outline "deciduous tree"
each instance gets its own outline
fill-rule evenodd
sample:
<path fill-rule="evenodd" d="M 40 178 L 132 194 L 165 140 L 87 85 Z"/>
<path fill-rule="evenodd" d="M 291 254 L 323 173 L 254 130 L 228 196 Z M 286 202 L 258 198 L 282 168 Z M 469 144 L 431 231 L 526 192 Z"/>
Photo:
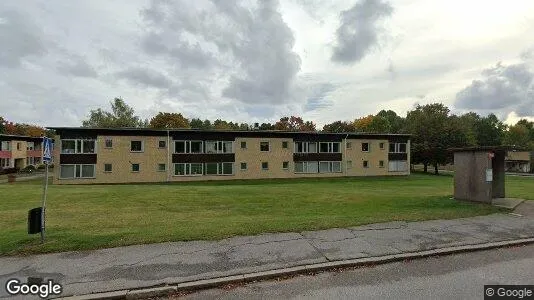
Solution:
<path fill-rule="evenodd" d="M 189 120 L 184 117 L 181 113 L 174 113 L 160 112 L 150 120 L 149 127 L 154 128 L 164 129 L 169 128 L 191 128 Z"/>
<path fill-rule="evenodd" d="M 110 102 L 111 107 L 111 111 L 105 111 L 100 108 L 90 111 L 88 119 L 82 122 L 83 127 L 117 128 L 126 127 L 146 127 L 146 120 L 142 121 L 140 117 L 135 115 L 134 109 L 126 104 L 122 98 L 116 98 Z"/>

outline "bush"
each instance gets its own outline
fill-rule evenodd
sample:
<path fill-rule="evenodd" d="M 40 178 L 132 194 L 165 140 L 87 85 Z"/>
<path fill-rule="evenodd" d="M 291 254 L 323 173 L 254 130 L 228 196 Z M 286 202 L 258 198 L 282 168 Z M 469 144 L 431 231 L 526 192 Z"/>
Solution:
<path fill-rule="evenodd" d="M 29 165 L 19 171 L 22 173 L 31 173 L 35 172 L 36 169 L 35 166 L 31 165 Z"/>
<path fill-rule="evenodd" d="M 11 174 L 18 172 L 16 168 L 3 168 L 5 169 L 0 169 L 0 175 Z"/>
<path fill-rule="evenodd" d="M 37 166 L 37 170 L 44 170 L 45 169 L 45 165 L 43 164 L 41 164 Z"/>

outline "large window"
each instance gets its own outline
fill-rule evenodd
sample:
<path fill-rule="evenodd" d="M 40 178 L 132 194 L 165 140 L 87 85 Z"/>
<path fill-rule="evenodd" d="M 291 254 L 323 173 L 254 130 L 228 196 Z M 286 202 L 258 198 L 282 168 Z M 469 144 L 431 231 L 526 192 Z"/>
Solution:
<path fill-rule="evenodd" d="M 233 142 L 231 141 L 206 141 L 205 144 L 205 153 L 233 153 Z"/>
<path fill-rule="evenodd" d="M 295 153 L 317 153 L 317 143 L 315 142 L 295 142 Z"/>
<path fill-rule="evenodd" d="M 390 143 L 389 146 L 389 152 L 392 153 L 406 153 L 407 151 L 407 144 L 405 143 Z"/>
<path fill-rule="evenodd" d="M 339 153 L 340 151 L 340 143 L 338 142 L 321 142 L 320 145 L 319 149 L 321 153 Z"/>
<path fill-rule="evenodd" d="M 316 161 L 309 161 L 307 162 L 295 162 L 295 173 L 317 173 L 318 171 L 318 162 Z"/>
<path fill-rule="evenodd" d="M 28 142 L 27 145 L 27 150 L 34 150 L 34 142 Z"/>
<path fill-rule="evenodd" d="M 203 173 L 203 164 L 201 163 L 176 163 L 178 164 L 174 164 L 174 175 L 179 176 L 201 176 Z"/>
<path fill-rule="evenodd" d="M 96 153 L 96 141 L 88 139 L 66 139 L 61 141 L 61 154 L 89 154 Z"/>
<path fill-rule="evenodd" d="M 232 162 L 224 162 L 222 163 L 205 163 L 205 169 L 204 174 L 207 175 L 233 175 L 233 171 L 234 165 Z"/>
<path fill-rule="evenodd" d="M 368 152 L 370 151 L 370 147 L 369 143 L 362 143 L 362 152 Z"/>
<path fill-rule="evenodd" d="M 203 142 L 201 141 L 175 141 L 175 153 L 203 153 Z"/>
<path fill-rule="evenodd" d="M 0 158 L 0 168 L 9 168 L 10 166 L 10 158 Z"/>
<path fill-rule="evenodd" d="M 341 162 L 337 161 L 333 161 L 335 162 L 320 162 L 319 165 L 319 172 L 322 173 L 336 173 L 341 172 Z"/>
<path fill-rule="evenodd" d="M 404 172 L 408 171 L 408 165 L 407 161 L 389 161 L 389 172 Z"/>
<path fill-rule="evenodd" d="M 0 150 L 3 151 L 8 151 L 12 150 L 10 148 L 10 142 L 8 141 L 2 141 L 0 144 Z"/>
<path fill-rule="evenodd" d="M 60 178 L 63 179 L 86 178 L 94 178 L 95 176 L 95 165 L 93 164 L 77 164 L 75 165 L 60 165 Z"/>
<path fill-rule="evenodd" d="M 260 151 L 265 152 L 271 151 L 270 150 L 270 146 L 269 142 L 265 141 L 264 142 L 260 142 Z"/>

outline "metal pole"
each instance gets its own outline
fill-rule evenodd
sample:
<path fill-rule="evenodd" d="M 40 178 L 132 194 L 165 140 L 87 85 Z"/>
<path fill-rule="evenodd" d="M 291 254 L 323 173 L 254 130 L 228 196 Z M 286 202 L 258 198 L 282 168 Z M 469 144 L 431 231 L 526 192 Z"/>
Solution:
<path fill-rule="evenodd" d="M 48 184 L 48 171 L 49 166 L 47 161 L 45 164 L 45 181 L 42 199 L 41 216 L 41 243 L 44 243 L 45 237 L 45 209 L 47 192 Z"/>

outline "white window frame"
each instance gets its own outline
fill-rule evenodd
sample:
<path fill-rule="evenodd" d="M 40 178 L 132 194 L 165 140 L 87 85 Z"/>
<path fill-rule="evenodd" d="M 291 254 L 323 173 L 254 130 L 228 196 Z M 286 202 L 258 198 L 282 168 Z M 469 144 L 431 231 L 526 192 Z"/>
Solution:
<path fill-rule="evenodd" d="M 240 162 L 240 170 L 243 171 L 247 170 L 248 168 L 248 163 L 246 162 Z M 243 168 L 243 163 L 245 166 L 245 168 Z"/>
<path fill-rule="evenodd" d="M 27 142 L 27 150 L 31 150 L 30 151 L 34 150 L 35 146 L 35 143 L 33 142 Z"/>
<path fill-rule="evenodd" d="M 113 171 L 113 164 L 109 163 L 104 163 L 104 173 L 112 173 Z M 110 165 L 111 166 L 111 170 L 110 171 L 106 171 L 106 165 Z"/>
<path fill-rule="evenodd" d="M 203 144 L 203 153 L 215 154 L 234 153 L 234 142 L 232 141 L 221 141 L 211 140 L 209 141 L 204 141 Z M 207 149 L 207 145 L 213 143 L 215 143 L 215 151 L 213 152 L 208 152 Z M 224 144 L 228 144 L 231 146 L 230 147 L 229 151 L 224 151 Z"/>
<path fill-rule="evenodd" d="M 97 154 L 97 144 L 98 144 L 96 139 L 63 139 L 59 142 L 61 142 L 60 149 L 60 153 L 63 154 Z M 68 152 L 64 152 L 63 147 L 63 143 L 66 141 L 74 141 L 74 152 L 70 153 Z M 84 152 L 84 147 L 83 142 L 87 142 L 85 141 L 90 141 L 94 142 L 94 152 Z M 81 152 L 78 152 L 78 145 L 80 143 Z"/>
<path fill-rule="evenodd" d="M 408 152 L 407 143 L 390 143 L 390 145 L 395 145 L 394 148 L 395 151 L 394 152 L 388 152 L 391 153 L 406 153 Z M 406 148 L 406 151 L 402 152 L 400 150 L 400 145 L 403 144 L 404 144 Z M 389 151 L 389 149 L 387 150 Z"/>
<path fill-rule="evenodd" d="M 341 153 L 341 143 L 339 142 L 319 142 L 318 152 L 321 153 Z M 327 144 L 327 150 L 326 152 L 321 150 L 321 145 L 323 144 Z M 338 144 L 338 151 L 336 152 L 334 152 L 334 144 Z"/>
<path fill-rule="evenodd" d="M 380 150 L 384 150 L 385 148 L 385 144 L 387 143 L 383 142 L 379 142 L 379 148 Z"/>
<path fill-rule="evenodd" d="M 282 169 L 284 170 L 288 170 L 290 167 L 290 162 L 288 161 L 283 161 L 282 164 Z M 284 167 L 284 163 L 287 163 L 287 167 Z"/>
<path fill-rule="evenodd" d="M 1 151 L 11 151 L 11 145 L 10 141 L 2 141 L 1 144 Z"/>
<path fill-rule="evenodd" d="M 261 170 L 264 171 L 268 171 L 269 169 L 269 162 L 262 161 L 261 164 Z M 263 165 L 265 163 L 267 164 L 267 168 L 264 168 Z"/>
<path fill-rule="evenodd" d="M 167 164 L 165 163 L 158 163 L 157 166 L 156 171 L 159 172 L 166 172 L 167 170 Z M 159 168 L 162 164 L 164 167 L 164 169 L 162 170 Z"/>
<path fill-rule="evenodd" d="M 10 158 L 0 158 L 0 168 L 9 168 L 10 166 Z"/>
<path fill-rule="evenodd" d="M 408 172 L 408 164 L 407 160 L 390 160 L 388 163 L 388 172 Z M 400 168 L 401 164 L 404 164 L 405 168 L 403 169 Z"/>
<path fill-rule="evenodd" d="M 318 172 L 321 173 L 341 173 L 342 171 L 342 166 L 340 161 L 319 161 L 318 168 Z M 328 164 L 327 169 L 326 171 L 321 171 L 321 163 L 326 163 Z M 339 164 L 339 169 L 338 171 L 334 171 L 334 164 Z"/>
<path fill-rule="evenodd" d="M 212 162 L 212 164 L 217 164 L 217 174 L 206 174 L 207 166 L 205 166 L 209 163 L 204 163 L 203 169 L 204 167 L 203 174 L 206 176 L 231 176 L 235 175 L 235 166 L 234 162 Z M 224 164 L 231 164 L 232 166 L 232 173 L 230 174 L 223 174 L 224 166 Z M 248 165 L 247 163 L 247 167 L 248 169 Z"/>
<path fill-rule="evenodd" d="M 370 162 L 368 160 L 364 160 L 363 162 L 362 160 L 362 168 L 366 169 L 370 168 Z M 365 166 L 365 163 L 367 163 L 367 166 Z"/>
<path fill-rule="evenodd" d="M 204 148 L 206 143 L 206 142 L 199 140 L 173 140 L 173 153 L 176 154 L 199 154 L 206 153 Z M 191 143 L 200 143 L 200 152 L 191 152 Z M 176 148 L 177 149 L 176 145 L 177 141 L 184 144 L 184 152 L 177 152 Z"/>
<path fill-rule="evenodd" d="M 112 149 L 113 147 L 113 139 L 111 138 L 105 138 L 104 141 L 104 148 L 107 149 Z M 111 142 L 111 146 L 109 146 L 107 145 L 109 140 L 110 144 Z"/>
<path fill-rule="evenodd" d="M 130 152 L 133 153 L 143 153 L 144 151 L 144 144 L 145 144 L 143 140 L 130 140 Z M 132 142 L 141 142 L 141 150 L 137 151 L 138 150 L 132 150 Z"/>
<path fill-rule="evenodd" d="M 181 177 L 188 176 L 188 177 L 195 176 L 203 176 L 205 167 L 204 164 L 205 163 L 174 163 L 173 166 L 173 176 Z M 199 165 L 201 166 L 201 170 L 200 173 L 194 174 L 191 173 L 191 165 Z M 176 174 L 177 166 L 179 165 L 183 165 L 184 167 L 184 174 Z"/>
<path fill-rule="evenodd" d="M 60 177 L 59 179 L 92 179 L 96 178 L 96 164 L 61 164 L 60 167 L 59 173 Z M 74 166 L 74 177 L 61 177 L 61 167 L 64 166 Z M 82 170 L 83 166 L 93 166 L 93 176 L 87 177 L 82 177 Z M 79 167 L 79 172 L 78 170 Z"/>
<path fill-rule="evenodd" d="M 318 153 L 319 149 L 319 146 L 317 142 L 298 141 L 296 142 L 294 142 L 294 153 Z M 316 151 L 311 152 L 310 149 L 310 144 L 315 144 L 315 147 Z M 302 146 L 302 151 L 299 152 L 298 149 L 298 144 L 301 144 Z"/>
<path fill-rule="evenodd" d="M 142 164 L 138 163 L 131 163 L 130 170 L 132 173 L 139 173 L 141 169 L 140 165 Z M 133 169 L 133 165 L 138 165 L 139 167 L 137 171 L 134 171 Z"/>
<path fill-rule="evenodd" d="M 379 160 L 379 166 L 378 164 L 379 168 L 385 168 L 385 161 L 383 160 Z M 381 162 L 382 164 L 383 165 L 380 164 Z"/>
<path fill-rule="evenodd" d="M 294 173 L 301 174 L 312 174 L 319 173 L 319 162 L 317 161 L 300 161 L 298 162 L 294 162 Z M 309 165 L 315 163 L 317 163 L 317 170 L 313 172 L 310 172 L 310 168 Z M 301 172 L 297 172 L 296 169 L 297 164 L 299 164 L 302 163 L 303 167 L 303 171 Z"/>
<path fill-rule="evenodd" d="M 369 142 L 362 142 L 361 145 L 362 149 L 360 150 L 365 153 L 369 153 L 371 149 L 371 143 Z M 366 144 L 367 144 L 367 150 L 363 150 L 363 145 Z"/>
<path fill-rule="evenodd" d="M 166 149 L 167 147 L 167 141 L 165 140 L 158 140 L 158 149 Z M 164 145 L 162 148 L 160 145 L 161 142 L 165 143 L 164 144 Z"/>

